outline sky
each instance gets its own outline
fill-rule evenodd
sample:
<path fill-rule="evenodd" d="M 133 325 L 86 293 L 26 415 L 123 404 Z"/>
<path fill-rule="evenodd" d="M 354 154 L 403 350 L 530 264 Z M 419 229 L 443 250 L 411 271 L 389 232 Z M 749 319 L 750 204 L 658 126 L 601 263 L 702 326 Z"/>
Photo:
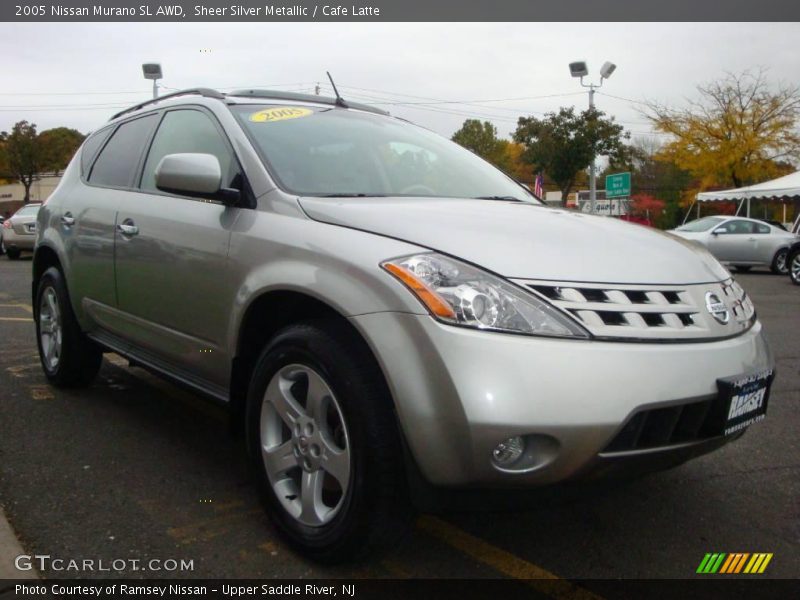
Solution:
<path fill-rule="evenodd" d="M 652 131 L 641 111 L 643 101 L 658 101 L 678 108 L 697 95 L 696 86 L 745 69 L 767 68 L 770 81 L 797 84 L 800 73 L 800 23 L 605 23 L 585 24 L 533 23 L 241 23 L 4 23 L 0 25 L 0 56 L 4 57 L 0 90 L 0 130 L 8 130 L 20 119 L 36 123 L 39 130 L 66 125 L 87 134 L 104 123 L 118 110 L 152 97 L 152 84 L 141 76 L 142 62 L 161 62 L 164 75 L 162 93 L 198 85 L 225 91 L 249 86 L 311 93 L 319 82 L 323 94 L 331 92 L 324 72 L 330 71 L 343 98 L 377 105 L 449 137 L 468 117 L 492 121 L 501 136 L 510 136 L 520 115 L 541 116 L 562 106 L 587 107 L 589 98 L 577 79 L 570 78 L 568 62 L 586 59 L 590 69 L 590 80 L 598 82 L 600 65 L 609 60 L 618 66 L 594 98 L 598 108 L 613 116 L 635 136 L 646 136 Z"/>

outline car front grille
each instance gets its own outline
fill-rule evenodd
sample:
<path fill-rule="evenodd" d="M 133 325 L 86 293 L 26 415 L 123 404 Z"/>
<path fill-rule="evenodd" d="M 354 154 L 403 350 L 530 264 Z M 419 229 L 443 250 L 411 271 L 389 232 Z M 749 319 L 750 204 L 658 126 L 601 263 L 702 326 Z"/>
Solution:
<path fill-rule="evenodd" d="M 678 405 L 642 410 L 633 415 L 607 446 L 601 454 L 605 454 L 650 449 L 700 441 L 721 435 L 725 419 L 725 408 L 723 400 L 719 397 Z"/>
<path fill-rule="evenodd" d="M 752 303 L 742 287 L 732 279 L 725 282 L 679 286 L 612 284 L 599 284 L 526 280 L 516 280 L 519 283 L 575 317 L 598 338 L 653 340 L 674 340 L 707 339 L 733 336 L 748 329 L 754 321 L 755 313 Z M 729 311 L 729 320 L 724 324 L 713 317 L 708 306 L 708 294 L 713 294 Z"/>

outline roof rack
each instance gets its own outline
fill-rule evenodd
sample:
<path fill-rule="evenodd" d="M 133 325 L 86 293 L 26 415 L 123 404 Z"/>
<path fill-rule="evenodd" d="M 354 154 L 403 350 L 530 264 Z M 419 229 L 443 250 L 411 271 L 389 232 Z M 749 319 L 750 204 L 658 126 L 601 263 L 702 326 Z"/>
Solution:
<path fill-rule="evenodd" d="M 233 96 L 282 100 L 311 102 L 325 104 L 333 106 L 337 106 L 337 98 L 292 92 L 258 89 L 242 89 L 227 93 L 226 96 Z M 373 106 L 347 100 L 347 107 L 383 115 L 389 115 L 388 112 Z"/>
<path fill-rule="evenodd" d="M 204 97 L 208 97 L 218 99 L 224 99 L 225 94 L 209 88 L 192 88 L 188 89 L 182 90 L 168 94 L 143 102 L 121 111 L 112 116 L 111 121 L 121 116 L 162 100 L 184 95 L 194 94 L 198 94 Z"/>

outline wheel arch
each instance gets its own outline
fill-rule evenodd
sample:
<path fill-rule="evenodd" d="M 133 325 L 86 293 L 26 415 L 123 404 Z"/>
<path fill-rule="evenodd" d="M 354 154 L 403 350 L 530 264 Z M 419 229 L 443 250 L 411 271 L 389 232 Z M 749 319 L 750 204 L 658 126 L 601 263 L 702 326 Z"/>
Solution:
<path fill-rule="evenodd" d="M 245 311 L 238 328 L 231 368 L 230 395 L 232 418 L 232 425 L 239 431 L 243 424 L 248 385 L 258 356 L 269 341 L 282 329 L 292 324 L 304 321 L 317 320 L 335 322 L 357 341 L 369 355 L 383 376 L 387 393 L 391 395 L 385 373 L 366 338 L 348 318 L 330 304 L 321 299 L 303 292 L 289 289 L 278 289 L 264 292 L 250 302 Z"/>

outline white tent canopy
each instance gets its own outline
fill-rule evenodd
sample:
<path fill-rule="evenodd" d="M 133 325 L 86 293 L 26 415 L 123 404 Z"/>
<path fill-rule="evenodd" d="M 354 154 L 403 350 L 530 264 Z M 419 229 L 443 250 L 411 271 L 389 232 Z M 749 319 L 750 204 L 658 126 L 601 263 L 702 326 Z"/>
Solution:
<path fill-rule="evenodd" d="M 744 200 L 765 199 L 800 196 L 800 171 L 794 173 L 754 185 L 726 190 L 699 193 L 696 201 L 721 201 Z"/>
<path fill-rule="evenodd" d="M 746 215 L 750 217 L 750 200 L 761 200 L 800 197 L 800 171 L 768 181 L 753 185 L 725 190 L 699 193 L 696 198 L 699 217 L 699 202 L 730 201 L 740 201 L 736 215 L 741 211 L 742 205 L 746 203 Z M 683 222 L 685 222 L 691 212 L 691 206 Z"/>

